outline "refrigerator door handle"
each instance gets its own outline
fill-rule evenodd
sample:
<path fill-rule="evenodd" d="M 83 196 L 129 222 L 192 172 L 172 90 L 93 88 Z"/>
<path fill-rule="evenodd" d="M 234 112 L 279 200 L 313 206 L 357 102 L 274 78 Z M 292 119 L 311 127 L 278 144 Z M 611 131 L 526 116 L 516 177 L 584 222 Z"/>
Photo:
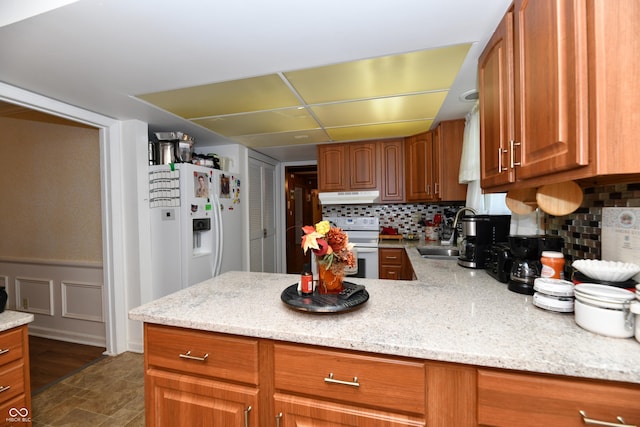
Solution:
<path fill-rule="evenodd" d="M 214 219 L 214 231 L 216 234 L 214 237 L 215 244 L 213 249 L 215 252 L 213 259 L 213 277 L 214 277 L 220 274 L 222 259 L 223 237 L 222 215 L 220 210 L 221 208 L 221 203 L 217 195 L 214 193 L 213 197 L 214 209 L 213 207 Z"/>

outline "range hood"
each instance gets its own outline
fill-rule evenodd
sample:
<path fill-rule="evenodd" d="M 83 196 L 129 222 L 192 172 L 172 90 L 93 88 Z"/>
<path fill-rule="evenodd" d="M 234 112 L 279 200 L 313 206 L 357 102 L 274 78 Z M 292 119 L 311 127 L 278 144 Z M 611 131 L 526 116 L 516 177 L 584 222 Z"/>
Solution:
<path fill-rule="evenodd" d="M 322 205 L 334 205 L 357 204 L 375 204 L 380 202 L 379 190 L 374 191 L 356 191 L 334 192 L 321 192 L 317 194 Z"/>

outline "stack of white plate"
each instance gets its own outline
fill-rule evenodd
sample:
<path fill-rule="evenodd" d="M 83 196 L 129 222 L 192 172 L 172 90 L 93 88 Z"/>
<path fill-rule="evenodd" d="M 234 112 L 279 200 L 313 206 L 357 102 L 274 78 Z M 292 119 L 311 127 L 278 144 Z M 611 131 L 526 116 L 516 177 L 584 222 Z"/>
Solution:
<path fill-rule="evenodd" d="M 547 278 L 536 278 L 534 281 L 534 287 L 533 304 L 538 307 L 547 310 L 555 312 L 568 313 L 574 311 L 574 284 L 566 280 Z"/>

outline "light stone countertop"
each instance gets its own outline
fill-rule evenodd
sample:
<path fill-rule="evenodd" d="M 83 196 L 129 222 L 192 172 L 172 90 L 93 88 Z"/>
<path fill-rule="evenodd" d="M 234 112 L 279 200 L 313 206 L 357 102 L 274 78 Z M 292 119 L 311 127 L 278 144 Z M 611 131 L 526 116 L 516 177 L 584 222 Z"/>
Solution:
<path fill-rule="evenodd" d="M 506 285 L 495 280 L 484 271 L 462 268 L 453 260 L 422 259 L 414 248 L 416 242 L 398 243 L 386 247 L 406 247 L 418 281 L 396 281 L 349 278 L 350 282 L 366 285 L 370 300 L 356 311 L 334 314 L 315 314 L 299 312 L 286 306 L 280 299 L 281 291 L 299 280 L 297 275 L 240 272 L 229 272 L 129 311 L 130 319 L 146 322 L 300 343 L 441 361 L 563 375 L 640 383 L 640 344 L 634 339 L 609 338 L 586 331 L 576 325 L 572 314 L 546 312 L 532 305 L 532 297 L 510 292 Z"/>
<path fill-rule="evenodd" d="M 34 319 L 34 315 L 29 313 L 18 312 L 14 311 L 6 310 L 0 314 L 0 332 L 14 328 L 32 322 Z"/>

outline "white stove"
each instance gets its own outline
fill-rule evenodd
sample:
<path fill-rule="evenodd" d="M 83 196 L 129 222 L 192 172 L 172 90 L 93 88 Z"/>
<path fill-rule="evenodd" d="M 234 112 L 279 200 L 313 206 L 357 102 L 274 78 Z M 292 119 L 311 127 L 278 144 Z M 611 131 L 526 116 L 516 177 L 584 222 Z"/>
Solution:
<path fill-rule="evenodd" d="M 358 261 L 357 271 L 349 275 L 353 277 L 371 278 L 378 279 L 378 241 L 380 229 L 378 217 L 326 217 L 324 219 L 329 221 L 332 226 L 338 227 L 345 231 L 349 237 L 349 242 L 354 244 L 354 254 Z"/>

